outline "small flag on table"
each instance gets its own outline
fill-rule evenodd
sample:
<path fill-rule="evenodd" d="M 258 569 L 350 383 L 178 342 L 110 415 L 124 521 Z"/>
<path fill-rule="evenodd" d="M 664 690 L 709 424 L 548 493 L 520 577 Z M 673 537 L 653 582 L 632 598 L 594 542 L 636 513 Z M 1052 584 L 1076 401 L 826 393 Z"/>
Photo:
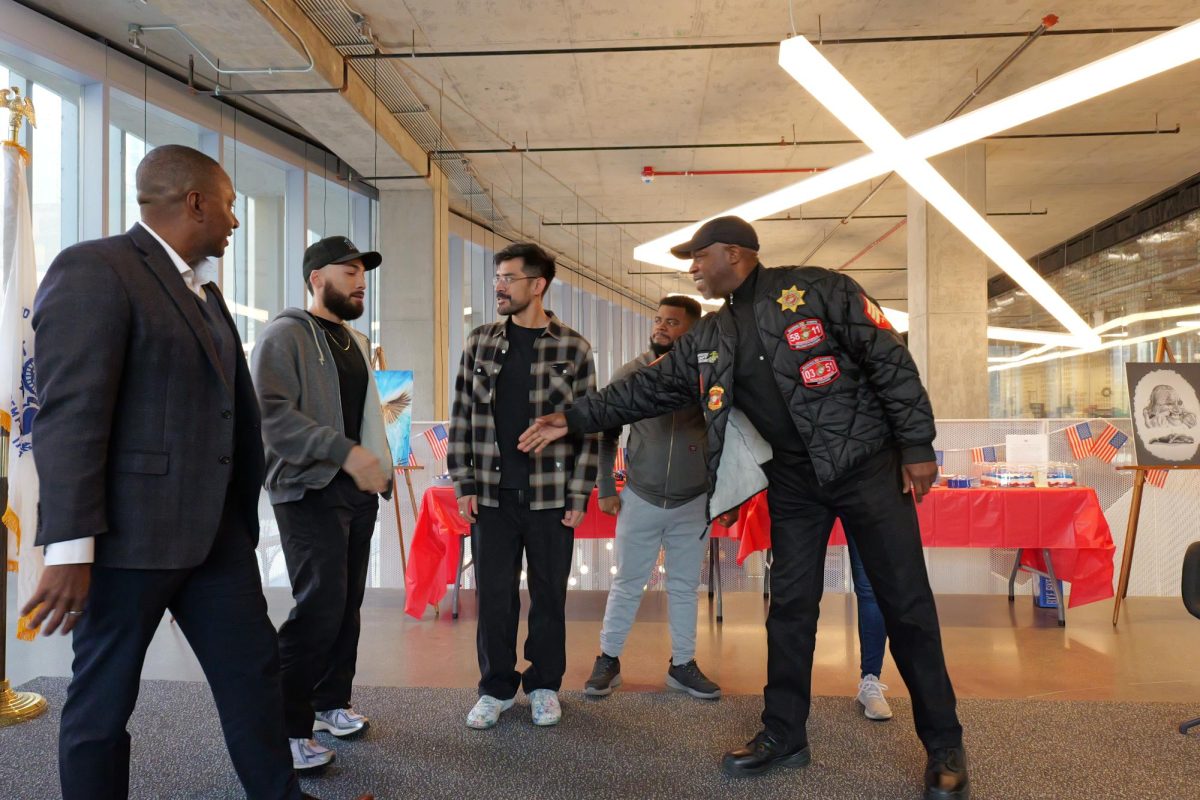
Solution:
<path fill-rule="evenodd" d="M 971 453 L 972 463 L 997 463 L 997 448 L 993 446 L 980 447 L 972 448 Z"/>
<path fill-rule="evenodd" d="M 1105 428 L 1098 436 L 1093 447 L 1092 454 L 1106 463 L 1111 463 L 1119 451 L 1128 441 L 1128 436 L 1110 423 L 1107 423 Z"/>
<path fill-rule="evenodd" d="M 1152 470 L 1147 470 L 1145 478 L 1146 482 L 1160 489 L 1164 488 L 1168 475 L 1168 470 L 1164 469 L 1154 469 Z"/>
<path fill-rule="evenodd" d="M 408 467 L 419 467 L 421 466 L 414 452 L 410 450 L 410 453 L 408 461 Z"/>
<path fill-rule="evenodd" d="M 426 430 L 423 434 L 429 444 L 435 460 L 442 460 L 447 459 L 448 433 L 444 425 L 438 424 Z"/>
<path fill-rule="evenodd" d="M 614 473 L 626 473 L 626 466 L 627 450 L 623 447 L 618 447 L 616 453 L 614 465 Z"/>
<path fill-rule="evenodd" d="M 1089 422 L 1082 422 L 1068 428 L 1066 432 L 1072 454 L 1075 459 L 1082 460 L 1091 455 L 1095 443 Z"/>

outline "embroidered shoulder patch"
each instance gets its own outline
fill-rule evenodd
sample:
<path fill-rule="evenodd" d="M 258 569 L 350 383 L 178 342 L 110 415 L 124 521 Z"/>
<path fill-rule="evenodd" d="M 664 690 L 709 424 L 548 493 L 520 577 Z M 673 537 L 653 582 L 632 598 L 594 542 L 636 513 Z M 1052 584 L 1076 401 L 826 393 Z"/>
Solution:
<path fill-rule="evenodd" d="M 890 330 L 892 326 L 882 311 L 870 298 L 863 294 L 862 296 L 864 312 L 869 319 L 878 327 L 885 330 Z"/>

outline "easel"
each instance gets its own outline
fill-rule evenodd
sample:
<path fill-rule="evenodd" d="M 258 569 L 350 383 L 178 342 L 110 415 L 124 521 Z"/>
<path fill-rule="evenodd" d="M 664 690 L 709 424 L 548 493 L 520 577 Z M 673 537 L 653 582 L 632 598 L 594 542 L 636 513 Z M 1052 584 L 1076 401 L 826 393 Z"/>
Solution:
<path fill-rule="evenodd" d="M 393 489 L 392 496 L 402 567 L 402 573 L 407 574 L 407 564 L 404 543 L 402 522 L 399 498 L 399 489 L 397 473 L 403 473 L 412 509 L 415 520 L 418 514 L 418 507 L 411 478 L 411 472 L 419 470 L 424 470 L 424 466 L 400 465 L 393 465 L 392 478 Z M 371 361 L 373 368 L 377 370 L 387 370 L 385 355 L 382 346 L 376 346 Z"/>
<path fill-rule="evenodd" d="M 1126 532 L 1125 545 L 1118 586 L 1114 601 L 1112 625 L 1117 626 L 1122 602 L 1126 596 L 1130 575 L 1146 477 L 1146 473 L 1151 470 L 1164 470 L 1168 471 L 1200 469 L 1200 466 L 1186 465 L 1173 466 L 1169 465 L 1153 465 L 1147 466 L 1120 466 L 1116 469 L 1135 471 L 1132 497 Z M 1165 337 L 1159 338 L 1153 363 L 1177 362 Z"/>

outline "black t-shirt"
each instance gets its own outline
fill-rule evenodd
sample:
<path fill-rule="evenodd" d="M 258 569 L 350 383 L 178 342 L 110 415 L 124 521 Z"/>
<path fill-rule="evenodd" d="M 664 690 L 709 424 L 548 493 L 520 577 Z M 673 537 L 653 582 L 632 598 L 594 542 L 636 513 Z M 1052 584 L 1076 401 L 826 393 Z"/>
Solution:
<path fill-rule="evenodd" d="M 756 282 L 762 266 L 758 266 L 730 296 L 729 304 L 737 330 L 737 346 L 734 371 L 735 390 L 733 394 L 734 406 L 742 410 L 753 425 L 771 445 L 774 451 L 807 457 L 807 452 L 774 376 L 772 363 L 765 353 L 758 331 L 758 324 L 753 306 Z"/>
<path fill-rule="evenodd" d="M 514 323 L 510 317 L 506 325 L 507 350 L 496 384 L 494 398 L 494 409 L 496 433 L 501 459 L 501 477 L 499 489 L 529 490 L 529 456 L 517 449 L 518 438 L 530 425 L 530 398 L 533 388 L 533 368 L 536 358 L 536 339 L 544 333 L 545 328 L 524 328 Z"/>
<path fill-rule="evenodd" d="M 329 321 L 315 315 L 309 315 L 320 324 L 324 332 L 327 345 L 332 352 L 338 372 L 345 435 L 361 445 L 361 428 L 368 384 L 367 366 L 361 350 L 349 329 L 342 324 Z"/>

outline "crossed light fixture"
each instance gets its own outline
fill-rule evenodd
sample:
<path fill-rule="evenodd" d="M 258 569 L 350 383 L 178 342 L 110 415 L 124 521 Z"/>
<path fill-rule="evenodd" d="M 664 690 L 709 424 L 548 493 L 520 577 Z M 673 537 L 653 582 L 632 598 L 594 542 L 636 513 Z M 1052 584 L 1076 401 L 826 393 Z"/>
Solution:
<path fill-rule="evenodd" d="M 798 36 L 780 43 L 780 65 L 869 146 L 873 152 L 829 170 L 712 216 L 734 214 L 751 221 L 797 206 L 894 170 L 1009 275 L 1067 329 L 1070 342 L 1089 348 L 1099 344 L 1099 336 L 928 163 L 929 158 L 1101 95 L 1200 58 L 1200 20 L 1194 21 L 904 139 L 806 39 Z M 689 238 L 706 219 L 637 247 L 633 256 L 641 261 L 682 270 L 681 262 L 669 253 L 670 247 Z M 1044 332 L 1020 332 L 1044 344 L 1063 344 L 1063 334 L 1055 334 L 1052 342 Z"/>

